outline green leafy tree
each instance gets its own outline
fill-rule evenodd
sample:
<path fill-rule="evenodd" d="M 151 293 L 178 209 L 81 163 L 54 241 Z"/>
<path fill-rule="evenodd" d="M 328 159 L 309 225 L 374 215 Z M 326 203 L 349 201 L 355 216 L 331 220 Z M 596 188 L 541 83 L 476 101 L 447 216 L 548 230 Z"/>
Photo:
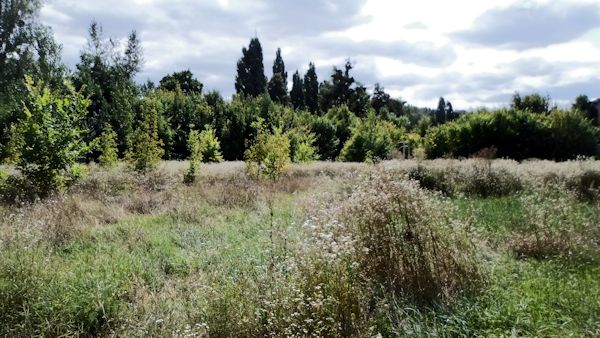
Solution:
<path fill-rule="evenodd" d="M 170 91 L 175 91 L 178 86 L 182 92 L 187 95 L 191 94 L 202 95 L 203 85 L 201 82 L 194 78 L 193 73 L 189 70 L 184 70 L 186 71 L 177 72 L 168 75 L 162 78 L 158 88 L 163 90 Z"/>
<path fill-rule="evenodd" d="M 379 115 L 381 109 L 388 106 L 389 103 L 391 99 L 391 96 L 387 93 L 385 91 L 383 87 L 378 83 L 376 83 L 374 89 L 373 95 L 371 99 L 371 105 Z"/>
<path fill-rule="evenodd" d="M 320 87 L 320 98 L 319 102 L 322 109 L 326 111 L 335 106 L 339 106 L 343 104 L 349 107 L 353 94 L 353 86 L 356 80 L 350 75 L 350 71 L 353 67 L 352 63 L 348 60 L 346 62 L 344 70 L 342 70 L 334 66 L 331 76 L 329 81 L 324 81 Z"/>
<path fill-rule="evenodd" d="M 335 124 L 326 117 L 322 116 L 317 118 L 312 121 L 310 128 L 315 135 L 315 145 L 320 158 L 323 160 L 333 160 L 337 157 L 338 153 L 339 140 L 337 136 L 337 129 Z"/>
<path fill-rule="evenodd" d="M 289 98 L 287 88 L 287 73 L 285 70 L 285 65 L 281 55 L 281 49 L 278 47 L 272 70 L 274 74 L 268 84 L 268 92 L 272 101 L 285 105 L 289 103 Z"/>
<path fill-rule="evenodd" d="M 514 93 L 512 100 L 511 107 L 516 110 L 528 111 L 532 113 L 539 114 L 546 114 L 550 112 L 550 97 L 548 96 L 544 97 L 537 93 L 530 94 L 523 97 L 518 93 Z"/>
<path fill-rule="evenodd" d="M 319 114 L 319 84 L 314 63 L 310 62 L 307 72 L 304 77 L 304 100 L 306 108 L 309 111 L 314 114 Z"/>
<path fill-rule="evenodd" d="M 163 144 L 159 137 L 158 129 L 159 117 L 160 103 L 156 98 L 150 97 L 146 97 L 141 103 L 139 114 L 138 124 L 130 140 L 130 146 L 126 154 L 126 159 L 131 169 L 139 173 L 146 173 L 156 168 L 157 165 L 164 153 Z"/>
<path fill-rule="evenodd" d="M 25 83 L 28 90 L 23 109 L 17 121 L 11 128 L 11 151 L 15 157 L 16 166 L 27 181 L 29 186 L 35 189 L 35 195 L 43 198 L 52 192 L 68 185 L 77 179 L 80 172 L 76 166 L 77 161 L 90 149 L 82 139 L 85 131 L 81 126 L 87 112 L 89 101 L 82 93 L 75 90 L 68 82 L 64 93 L 59 93 L 51 90 L 41 82 L 35 83 L 31 77 L 26 76 Z"/>
<path fill-rule="evenodd" d="M 63 79 L 67 71 L 61 60 L 61 47 L 54 39 L 51 29 L 37 22 L 42 4 L 42 0 L 0 0 L 0 160 L 8 155 L 4 146 L 8 145 L 9 126 L 16 121 L 21 112 L 21 104 L 28 91 L 24 81 L 25 75 L 29 75 L 37 81 L 42 81 L 53 90 L 64 90 Z"/>
<path fill-rule="evenodd" d="M 256 131 L 256 135 L 252 144 L 246 151 L 245 156 L 247 168 L 250 175 L 256 178 L 267 178 L 274 179 L 280 176 L 290 162 L 290 145 L 288 137 L 282 133 L 281 129 L 276 128 L 270 133 L 265 127 L 263 121 L 260 119 L 253 123 L 253 125 Z"/>
<path fill-rule="evenodd" d="M 133 77 L 141 70 L 142 58 L 141 44 L 135 31 L 131 32 L 124 46 L 110 39 L 104 37 L 101 25 L 96 22 L 91 22 L 87 44 L 80 56 L 80 62 L 76 65 L 77 70 L 74 75 L 74 83 L 77 89 L 82 89 L 91 101 L 87 118 L 87 123 L 90 130 L 87 140 L 92 140 L 98 137 L 108 122 L 117 134 L 117 143 L 120 152 L 124 152 L 127 146 L 127 141 L 132 134 L 136 108 L 139 104 L 138 89 Z"/>
<path fill-rule="evenodd" d="M 249 48 L 242 48 L 243 57 L 237 62 L 237 74 L 235 84 L 236 91 L 238 94 L 242 94 L 253 97 L 259 96 L 267 91 L 267 79 L 264 74 L 263 55 L 261 44 L 257 37 L 250 40 Z"/>
<path fill-rule="evenodd" d="M 352 130 L 359 120 L 353 112 L 349 110 L 347 106 L 343 105 L 342 106 L 334 107 L 329 110 L 325 116 L 330 121 L 335 125 L 336 133 L 336 137 L 339 141 L 335 154 L 336 158 L 341 151 L 343 147 L 346 142 L 350 137 L 352 133 Z"/>
<path fill-rule="evenodd" d="M 304 87 L 304 83 L 298 71 L 296 71 L 293 76 L 292 90 L 290 91 L 290 95 L 291 103 L 294 109 L 301 110 L 305 108 Z"/>
<path fill-rule="evenodd" d="M 118 156 L 117 143 L 116 141 L 117 135 L 109 124 L 106 124 L 104 129 L 102 133 L 96 142 L 96 149 L 101 153 L 98 157 L 98 162 L 102 167 L 109 168 L 115 167 L 118 161 Z"/>

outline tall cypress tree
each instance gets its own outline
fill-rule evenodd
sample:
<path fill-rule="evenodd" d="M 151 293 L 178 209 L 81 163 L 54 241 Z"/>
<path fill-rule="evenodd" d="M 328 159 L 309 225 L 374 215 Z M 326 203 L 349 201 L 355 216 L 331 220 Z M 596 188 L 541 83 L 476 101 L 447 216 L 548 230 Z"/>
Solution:
<path fill-rule="evenodd" d="M 252 38 L 248 48 L 243 48 L 242 51 L 243 55 L 237 63 L 237 73 L 235 85 L 236 91 L 239 94 L 243 94 L 256 97 L 266 92 L 267 88 L 267 79 L 264 74 L 263 55 L 262 48 L 258 38 Z"/>
<path fill-rule="evenodd" d="M 305 104 L 309 111 L 315 114 L 319 112 L 319 105 L 318 101 L 319 87 L 318 80 L 316 72 L 315 66 L 312 62 L 309 64 L 309 68 L 304 78 L 304 86 Z"/>
<path fill-rule="evenodd" d="M 304 82 L 297 70 L 293 75 L 293 81 L 292 90 L 290 91 L 290 95 L 292 106 L 296 109 L 305 109 L 304 86 Z"/>
<path fill-rule="evenodd" d="M 287 104 L 289 100 L 287 89 L 287 73 L 285 70 L 285 65 L 282 58 L 280 48 L 278 48 L 276 53 L 276 57 L 273 66 L 273 75 L 271 79 L 268 84 L 268 91 L 271 98 L 274 102 L 278 102 L 282 104 Z"/>

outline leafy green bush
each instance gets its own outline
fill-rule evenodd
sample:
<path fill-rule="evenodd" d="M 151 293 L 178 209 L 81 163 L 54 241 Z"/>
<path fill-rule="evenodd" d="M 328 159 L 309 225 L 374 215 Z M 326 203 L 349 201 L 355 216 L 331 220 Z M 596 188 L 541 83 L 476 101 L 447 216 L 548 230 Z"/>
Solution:
<path fill-rule="evenodd" d="M 371 160 L 374 158 L 383 159 L 387 159 L 400 140 L 403 133 L 403 131 L 397 128 L 391 123 L 387 121 L 379 121 L 374 111 L 370 111 L 365 120 L 360 121 L 354 129 L 350 138 L 344 145 L 339 158 L 344 161 L 361 162 L 367 160 Z"/>
<path fill-rule="evenodd" d="M 81 140 L 84 132 L 81 126 L 89 104 L 89 100 L 67 83 L 65 93 L 56 93 L 47 88 L 42 82 L 34 83 L 31 77 L 26 77 L 25 81 L 28 92 L 21 115 L 18 120 L 11 128 L 11 137 L 10 144 L 11 152 L 15 157 L 16 167 L 33 190 L 27 192 L 29 196 L 45 197 L 55 190 L 68 186 L 78 179 L 77 170 L 72 170 L 77 161 L 88 151 L 88 146 Z"/>
<path fill-rule="evenodd" d="M 102 167 L 107 168 L 111 168 L 116 166 L 118 161 L 117 136 L 116 132 L 114 132 L 110 124 L 106 124 L 104 129 L 101 135 L 97 140 L 96 149 L 101 153 L 98 157 L 98 162 Z"/>
<path fill-rule="evenodd" d="M 309 162 L 318 159 L 317 149 L 313 145 L 315 141 L 315 135 L 309 131 L 304 128 L 294 128 L 286 133 L 290 142 L 290 146 L 291 160 L 296 163 Z"/>
<path fill-rule="evenodd" d="M 207 163 L 210 162 L 223 162 L 223 157 L 221 151 L 220 143 L 218 139 L 215 134 L 215 130 L 210 126 L 206 125 L 204 130 L 198 134 L 197 133 L 198 150 L 201 154 L 200 161 Z"/>
<path fill-rule="evenodd" d="M 139 173 L 147 173 L 155 168 L 164 153 L 163 144 L 158 135 L 158 116 L 160 108 L 160 104 L 158 100 L 151 97 L 147 97 L 141 102 L 139 123 L 134 132 L 130 142 L 130 146 L 125 157 L 131 169 Z"/>
<path fill-rule="evenodd" d="M 575 158 L 579 155 L 588 156 L 594 156 L 598 154 L 598 129 L 592 126 L 591 122 L 577 112 L 553 110 L 549 115 L 536 114 L 529 111 L 507 110 L 501 110 L 493 112 L 482 111 L 477 113 L 467 114 L 454 121 L 429 129 L 424 140 L 425 151 L 429 158 L 450 157 L 467 157 L 485 148 L 496 147 L 498 157 L 506 157 L 518 160 L 533 158 L 563 160 Z"/>
<path fill-rule="evenodd" d="M 273 179 L 278 177 L 286 168 L 290 161 L 290 146 L 289 139 L 282 132 L 280 128 L 275 128 L 273 133 L 268 133 L 263 124 L 260 118 L 254 125 L 257 131 L 256 136 L 252 144 L 247 150 L 245 154 L 247 168 L 251 176 L 256 177 L 265 177 Z"/>

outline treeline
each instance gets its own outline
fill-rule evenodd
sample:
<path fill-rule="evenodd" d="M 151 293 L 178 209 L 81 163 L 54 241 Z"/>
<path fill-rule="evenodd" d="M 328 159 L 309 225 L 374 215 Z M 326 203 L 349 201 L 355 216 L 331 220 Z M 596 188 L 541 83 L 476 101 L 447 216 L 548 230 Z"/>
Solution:
<path fill-rule="evenodd" d="M 63 171 L 71 170 L 61 158 L 54 158 L 64 143 L 72 147 L 69 156 L 78 160 L 112 163 L 122 157 L 142 172 L 158 159 L 191 159 L 195 161 L 236 160 L 253 159 L 262 167 L 264 163 L 317 160 L 366 161 L 411 155 L 417 149 L 422 149 L 428 157 L 466 157 L 486 148 L 496 148 L 496 156 L 522 159 L 531 157 L 560 160 L 598 155 L 598 111 L 586 96 L 579 96 L 570 110 L 564 111 L 551 106 L 550 98 L 535 94 L 513 97 L 511 107 L 503 110 L 470 113 L 456 112 L 450 101 L 440 98 L 437 109 L 418 108 L 390 95 L 377 83 L 372 94 L 352 76 L 353 64 L 348 60 L 342 68 L 334 67 L 329 77 L 322 82 L 318 79 L 314 63 L 309 63 L 307 73 L 293 72 L 291 90 L 288 90 L 288 72 L 280 49 L 276 51 L 270 79 L 265 74 L 262 48 L 258 38 L 251 39 L 237 63 L 236 94 L 228 101 L 218 91 L 206 91 L 203 84 L 188 70 L 166 75 L 156 84 L 150 81 L 139 86 L 135 81 L 143 63 L 141 44 L 134 30 L 123 43 L 105 37 L 98 23 L 91 23 L 87 43 L 74 70 L 70 72 L 60 61 L 61 48 L 53 39 L 50 29 L 39 24 L 36 19 L 41 5 L 39 1 L 0 0 L 3 32 L 0 57 L 0 160 L 21 163 L 23 171 L 44 169 L 54 162 Z M 72 139 L 59 141 L 52 139 L 65 128 L 78 131 Z M 48 157 L 27 161 L 24 152 L 44 154 Z"/>

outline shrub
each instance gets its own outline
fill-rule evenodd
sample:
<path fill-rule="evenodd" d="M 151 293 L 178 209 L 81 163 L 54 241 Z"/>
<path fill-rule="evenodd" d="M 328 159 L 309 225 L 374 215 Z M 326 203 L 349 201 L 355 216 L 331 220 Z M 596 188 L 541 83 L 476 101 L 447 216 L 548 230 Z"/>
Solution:
<path fill-rule="evenodd" d="M 367 160 L 371 160 L 374 158 L 383 159 L 387 159 L 392 151 L 396 146 L 402 135 L 402 131 L 398 129 L 392 124 L 388 122 L 380 122 L 374 112 L 370 111 L 366 119 L 359 122 L 356 128 L 353 129 L 352 136 L 344 145 L 339 158 L 344 161 L 348 161 L 361 162 Z"/>
<path fill-rule="evenodd" d="M 343 206 L 340 213 L 341 222 L 349 226 L 356 239 L 356 257 L 364 276 L 374 285 L 372 289 L 377 290 L 382 287 L 389 292 L 421 302 L 428 302 L 438 300 L 449 300 L 454 295 L 474 290 L 482 279 L 473 244 L 469 241 L 464 228 L 458 223 L 448 219 L 444 211 L 445 207 L 432 199 L 413 181 L 400 180 L 387 173 L 382 171 L 359 184 Z"/>
<path fill-rule="evenodd" d="M 251 176 L 256 178 L 265 177 L 273 179 L 278 177 L 286 168 L 290 161 L 290 144 L 288 138 L 283 134 L 279 128 L 275 128 L 272 134 L 266 131 L 260 118 L 254 125 L 257 131 L 256 136 L 252 144 L 247 150 L 245 154 L 247 168 Z"/>
<path fill-rule="evenodd" d="M 116 166 L 118 161 L 117 134 L 113 130 L 110 124 L 106 124 L 102 133 L 97 141 L 96 148 L 100 153 L 98 158 L 98 162 L 102 167 L 107 168 L 111 168 Z"/>
<path fill-rule="evenodd" d="M 590 201 L 597 201 L 600 197 L 600 172 L 595 170 L 584 170 L 581 174 L 575 175 L 569 178 L 566 184 L 568 189 L 574 192 L 578 198 L 583 200 Z"/>
<path fill-rule="evenodd" d="M 290 142 L 291 156 L 291 160 L 297 163 L 308 162 L 318 159 L 317 150 L 313 145 L 316 139 L 315 134 L 312 133 L 305 129 L 299 128 L 295 128 L 288 131 L 287 135 Z"/>
<path fill-rule="evenodd" d="M 199 149 L 198 149 L 201 155 L 198 159 L 202 162 L 222 162 L 223 158 L 221 152 L 220 142 L 219 141 L 215 134 L 215 130 L 209 125 L 206 125 L 204 130 L 197 135 L 198 145 Z"/>
<path fill-rule="evenodd" d="M 339 140 L 337 136 L 337 129 L 335 124 L 325 117 L 319 117 L 314 119 L 311 125 L 311 131 L 316 135 L 314 143 L 322 160 L 334 160 L 338 155 Z"/>
<path fill-rule="evenodd" d="M 26 193 L 31 196 L 46 197 L 52 192 L 72 184 L 78 177 L 72 169 L 75 164 L 89 149 L 82 139 L 84 132 L 81 127 L 89 105 L 89 100 L 84 97 L 81 92 L 77 92 L 70 84 L 66 83 L 66 91 L 63 95 L 52 91 L 39 82 L 35 84 L 31 77 L 26 77 L 25 81 L 28 92 L 21 115 L 16 123 L 11 127 L 11 139 L 10 144 L 11 152 L 16 158 L 16 167 L 33 190 Z"/>
<path fill-rule="evenodd" d="M 154 169 L 160 160 L 165 151 L 162 148 L 162 142 L 159 138 L 158 131 L 158 117 L 160 106 L 156 98 L 147 97 L 141 102 L 139 122 L 130 141 L 130 146 L 126 154 L 126 159 L 131 169 L 139 173 L 146 173 Z"/>

